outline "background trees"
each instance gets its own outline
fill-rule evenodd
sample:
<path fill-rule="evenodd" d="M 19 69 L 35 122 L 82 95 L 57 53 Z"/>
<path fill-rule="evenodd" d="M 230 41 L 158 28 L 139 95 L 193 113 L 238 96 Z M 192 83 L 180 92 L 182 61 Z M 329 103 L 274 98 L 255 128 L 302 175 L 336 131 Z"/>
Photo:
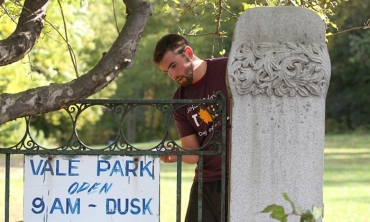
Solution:
<path fill-rule="evenodd" d="M 6 110 L 6 114 L 14 116 L 3 121 L 8 123 L 0 125 L 0 141 L 5 142 L 13 139 L 23 121 L 7 121 L 21 116 L 47 113 L 40 116 L 33 126 L 38 130 L 40 136 L 48 138 L 63 138 L 63 132 L 68 132 L 68 119 L 62 111 L 49 112 L 61 108 L 66 104 L 85 98 L 140 99 L 155 99 L 170 98 L 177 86 L 151 62 L 152 51 L 157 40 L 166 33 L 177 32 L 186 35 L 200 58 L 227 56 L 231 47 L 232 35 L 236 20 L 240 13 L 250 7 L 272 5 L 289 5 L 302 6 L 313 9 L 328 22 L 328 32 L 338 32 L 330 21 L 337 25 L 340 31 L 364 24 L 370 16 L 366 9 L 369 3 L 358 0 L 348 2 L 322 0 L 308 1 L 252 1 L 234 2 L 223 0 L 165 1 L 149 0 L 152 10 L 142 6 L 146 2 L 139 0 L 124 0 L 123 2 L 115 0 L 89 1 L 43 1 L 48 2 L 45 25 L 31 52 L 25 52 L 25 57 L 17 62 L 0 68 L 0 102 L 1 110 Z M 369 92 L 366 86 L 369 81 L 369 32 L 364 29 L 328 37 L 329 52 L 332 62 L 332 76 L 327 99 L 327 129 L 329 133 L 359 130 L 368 130 L 370 121 Z M 130 141 L 142 141 L 155 139 L 161 131 L 156 112 L 151 109 L 141 109 L 127 117 L 125 125 Z M 109 140 L 110 132 L 114 127 L 109 124 L 109 113 L 104 110 L 92 110 L 81 125 L 81 133 L 93 143 Z M 23 5 L 15 1 L 7 1 L 2 4 L 1 28 L 0 37 L 5 40 L 0 42 L 0 46 L 14 30 Z M 41 92 L 41 89 L 49 93 L 41 95 L 44 99 L 36 106 L 27 106 L 18 103 L 22 112 L 9 108 L 7 101 L 17 95 L 25 101 L 30 101 L 34 92 Z M 46 103 L 57 90 L 63 91 L 52 104 Z M 105 79 L 110 72 L 110 80 L 101 82 L 94 80 L 94 76 Z M 73 88 L 74 95 L 68 96 L 68 87 Z M 122 63 L 127 57 L 130 62 Z M 50 130 L 50 125 L 54 126 L 54 131 Z M 98 128 L 100 132 L 89 130 Z M 136 45 L 140 38 L 140 44 Z"/>
<path fill-rule="evenodd" d="M 331 133 L 357 131 L 362 131 L 369 132 L 370 128 L 370 47 L 370 31 L 361 29 L 333 36 L 328 38 L 328 43 L 332 66 L 332 74 L 327 99 L 326 123 L 327 132 Z M 332 20 L 337 23 L 340 30 L 346 30 L 358 26 L 369 26 L 370 20 L 370 12 L 368 9 L 370 6 L 370 2 L 366 1 L 355 0 L 349 1 L 339 5 L 336 9 L 336 14 L 332 16 Z"/>

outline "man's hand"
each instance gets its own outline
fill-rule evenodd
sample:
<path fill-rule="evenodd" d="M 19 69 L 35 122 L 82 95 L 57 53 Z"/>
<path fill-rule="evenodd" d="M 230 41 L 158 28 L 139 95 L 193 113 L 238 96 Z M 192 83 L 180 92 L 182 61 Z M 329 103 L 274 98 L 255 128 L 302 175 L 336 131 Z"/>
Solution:
<path fill-rule="evenodd" d="M 165 163 L 173 163 L 177 161 L 177 156 L 175 155 L 161 155 L 160 158 L 161 161 Z"/>
<path fill-rule="evenodd" d="M 196 135 L 194 134 L 188 136 L 180 138 L 181 144 L 184 149 L 191 150 L 196 150 L 198 147 L 199 149 L 199 143 Z M 182 162 L 188 164 L 194 164 L 198 162 L 199 158 L 197 155 L 183 155 L 182 158 Z M 165 163 L 173 163 L 177 161 L 177 155 L 161 155 L 160 158 L 161 161 Z M 165 147 L 165 149 L 170 149 L 170 147 Z"/>

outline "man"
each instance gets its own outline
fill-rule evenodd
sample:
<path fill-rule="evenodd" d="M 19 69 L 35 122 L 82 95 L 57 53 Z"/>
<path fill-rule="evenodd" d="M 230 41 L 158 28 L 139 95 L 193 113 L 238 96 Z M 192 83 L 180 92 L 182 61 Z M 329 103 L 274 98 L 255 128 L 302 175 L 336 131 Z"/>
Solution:
<path fill-rule="evenodd" d="M 179 83 L 179 87 L 173 96 L 174 99 L 194 99 L 215 98 L 216 92 L 221 91 L 227 96 L 226 77 L 227 58 L 206 59 L 202 60 L 195 55 L 188 41 L 180 35 L 174 34 L 168 34 L 161 38 L 156 45 L 153 57 L 153 61 L 160 69 L 168 74 L 171 79 Z M 209 121 L 205 121 L 200 114 L 201 107 L 197 106 L 190 106 L 179 109 L 175 112 L 174 117 L 180 137 L 181 146 L 189 150 L 194 150 L 204 145 L 211 138 L 213 127 L 222 127 Z M 216 222 L 221 220 L 221 156 L 205 155 L 203 165 L 203 177 L 202 222 Z M 191 189 L 188 208 L 185 220 L 187 222 L 193 222 L 198 221 L 198 166 L 195 171 L 194 181 Z M 194 155 L 185 155 L 181 158 L 184 163 L 193 164 L 198 163 L 199 157 Z M 177 161 L 177 155 L 161 155 L 161 161 L 168 163 L 172 163 Z"/>

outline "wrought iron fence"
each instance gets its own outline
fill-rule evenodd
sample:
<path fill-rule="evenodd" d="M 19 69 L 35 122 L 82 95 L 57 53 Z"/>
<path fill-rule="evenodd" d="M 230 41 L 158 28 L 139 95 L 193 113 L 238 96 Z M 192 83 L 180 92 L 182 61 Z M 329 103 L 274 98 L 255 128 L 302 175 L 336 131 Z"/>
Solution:
<path fill-rule="evenodd" d="M 10 170 L 10 166 L 11 154 L 36 155 L 117 155 L 125 156 L 158 155 L 166 154 L 177 155 L 177 166 L 176 221 L 179 222 L 181 217 L 181 191 L 182 155 L 199 155 L 199 185 L 198 204 L 199 208 L 198 217 L 198 221 L 201 221 L 202 215 L 202 197 L 203 179 L 203 157 L 207 155 L 222 155 L 222 169 L 221 192 L 222 197 L 226 195 L 226 124 L 227 108 L 225 95 L 219 92 L 215 99 L 167 100 L 85 100 L 73 105 L 68 106 L 64 109 L 68 115 L 71 121 L 71 131 L 68 138 L 60 145 L 56 147 L 47 147 L 39 143 L 31 133 L 31 128 L 32 116 L 25 117 L 26 127 L 24 135 L 18 143 L 13 146 L 7 147 L 0 147 L 0 154 L 5 154 L 5 221 L 9 222 Z M 182 107 L 188 106 L 193 105 L 202 107 L 208 111 L 213 123 L 217 121 L 222 124 L 220 128 L 215 128 L 212 132 L 212 139 L 203 146 L 196 150 L 188 150 L 177 143 L 169 128 L 175 111 Z M 137 147 L 128 141 L 123 129 L 123 121 L 130 111 L 139 106 L 149 106 L 154 108 L 162 114 L 166 128 L 162 139 L 153 147 Z M 116 120 L 117 126 L 117 131 L 109 143 L 101 148 L 97 148 L 86 144 L 79 136 L 77 128 L 79 119 L 82 113 L 87 109 L 95 106 L 101 106 L 109 109 L 113 114 Z M 221 203 L 222 214 L 221 221 L 226 221 L 226 209 L 227 205 L 223 197 Z M 215 110 L 210 110 L 208 105 L 214 105 Z"/>

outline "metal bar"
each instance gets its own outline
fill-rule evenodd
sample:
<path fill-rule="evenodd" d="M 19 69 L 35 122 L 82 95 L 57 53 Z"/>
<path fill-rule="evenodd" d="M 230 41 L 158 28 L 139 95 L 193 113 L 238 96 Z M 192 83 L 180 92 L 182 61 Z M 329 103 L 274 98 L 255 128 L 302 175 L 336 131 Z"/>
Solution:
<path fill-rule="evenodd" d="M 151 104 L 155 105 L 156 104 L 201 104 L 199 103 L 211 104 L 215 104 L 217 101 L 217 99 L 163 99 L 159 100 L 153 99 L 154 100 L 136 99 L 132 100 L 128 99 L 123 100 L 117 99 L 112 99 L 108 100 L 102 99 L 85 99 L 87 100 L 83 100 L 79 101 L 79 103 L 84 104 L 107 105 L 105 104 L 142 104 L 146 105 Z"/>
<path fill-rule="evenodd" d="M 203 188 L 203 156 L 201 155 L 199 156 L 198 169 L 198 222 L 202 222 L 202 212 L 203 206 L 202 206 Z"/>
<path fill-rule="evenodd" d="M 146 155 L 163 155 L 167 154 L 176 155 L 220 155 L 219 151 L 201 151 L 203 150 L 195 151 L 167 151 L 135 150 L 127 150 L 111 151 L 107 150 L 99 149 L 90 150 L 90 148 L 85 150 L 79 149 L 80 150 L 50 149 L 22 149 L 22 150 L 11 148 L 0 148 L 0 154 L 14 154 L 37 155 L 67 155 L 125 155 L 129 156 Z"/>
<path fill-rule="evenodd" d="M 9 205 L 10 187 L 10 154 L 6 154 L 6 165 L 5 186 L 5 222 L 9 222 Z"/>
<path fill-rule="evenodd" d="M 182 157 L 183 156 L 179 155 L 177 157 L 177 186 L 176 203 L 177 201 L 176 208 L 176 221 L 179 222 L 181 221 L 181 191 L 182 173 Z"/>

